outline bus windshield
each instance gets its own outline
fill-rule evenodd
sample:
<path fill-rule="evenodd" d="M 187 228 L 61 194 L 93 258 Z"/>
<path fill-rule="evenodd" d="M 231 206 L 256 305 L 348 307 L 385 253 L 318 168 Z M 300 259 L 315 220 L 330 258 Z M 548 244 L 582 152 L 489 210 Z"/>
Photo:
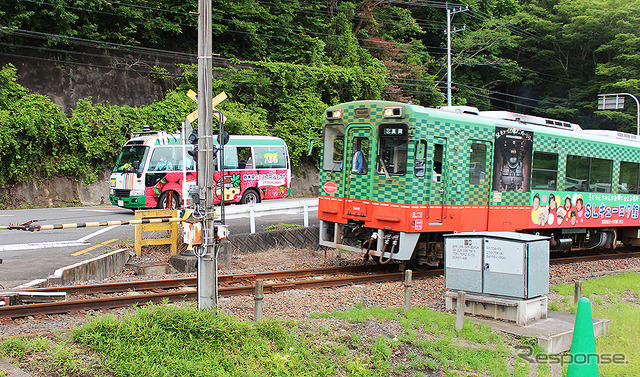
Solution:
<path fill-rule="evenodd" d="M 117 160 L 113 172 L 138 172 L 142 171 L 143 165 L 148 149 L 148 147 L 139 145 L 132 146 L 125 146 L 123 147 Z M 133 166 L 138 165 L 137 169 Z"/>

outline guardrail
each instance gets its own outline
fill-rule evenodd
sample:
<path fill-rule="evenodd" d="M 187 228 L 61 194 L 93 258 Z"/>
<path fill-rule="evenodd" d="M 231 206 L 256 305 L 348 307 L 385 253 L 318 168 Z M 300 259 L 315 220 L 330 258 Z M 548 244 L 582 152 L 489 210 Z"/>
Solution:
<path fill-rule="evenodd" d="M 230 205 L 225 206 L 225 218 L 230 219 L 249 218 L 251 233 L 255 233 L 255 218 L 268 215 L 289 214 L 298 214 L 302 213 L 304 216 L 304 226 L 309 227 L 309 211 L 317 211 L 318 207 L 318 198 L 308 198 L 310 199 L 291 200 L 281 201 L 279 200 L 264 202 L 256 204 Z"/>

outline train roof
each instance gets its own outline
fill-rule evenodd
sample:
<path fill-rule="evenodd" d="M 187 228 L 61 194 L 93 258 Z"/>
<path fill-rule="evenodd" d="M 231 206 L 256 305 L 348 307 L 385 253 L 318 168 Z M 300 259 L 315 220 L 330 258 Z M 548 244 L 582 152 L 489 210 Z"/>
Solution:
<path fill-rule="evenodd" d="M 584 130 L 577 124 L 560 120 L 505 111 L 481 111 L 475 107 L 469 106 L 441 106 L 434 108 L 429 108 L 418 105 L 390 101 L 364 100 L 339 104 L 329 107 L 328 110 L 342 109 L 363 107 L 374 103 L 378 106 L 401 107 L 407 108 L 412 112 L 428 114 L 433 111 L 452 113 L 458 115 L 463 119 L 469 119 L 466 117 L 475 117 L 489 123 L 496 125 L 497 121 L 514 122 L 513 125 L 506 124 L 504 125 L 540 131 L 545 129 L 559 131 L 558 135 L 583 139 L 595 140 L 610 144 L 625 145 L 637 148 L 640 143 L 639 135 L 610 130 Z"/>

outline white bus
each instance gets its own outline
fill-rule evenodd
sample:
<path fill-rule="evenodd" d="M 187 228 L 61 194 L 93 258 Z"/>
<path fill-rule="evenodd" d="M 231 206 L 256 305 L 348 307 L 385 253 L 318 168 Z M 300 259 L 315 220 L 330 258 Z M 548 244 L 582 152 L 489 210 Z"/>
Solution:
<path fill-rule="evenodd" d="M 191 201 L 188 197 L 189 186 L 197 184 L 197 172 L 195 160 L 188 152 L 192 149 L 192 144 L 184 143 L 180 134 L 169 134 L 163 131 L 134 133 L 122 148 L 110 178 L 110 203 L 128 209 L 175 208 L 188 205 Z M 262 200 L 284 198 L 290 194 L 291 184 L 291 167 L 287 145 L 282 139 L 276 137 L 231 135 L 228 142 L 224 147 L 224 177 L 221 177 L 220 159 L 216 159 L 217 167 L 213 177 L 217 187 L 214 200 L 216 204 L 222 200 L 221 187 L 224 187 L 225 202 L 234 203 L 256 203 Z"/>

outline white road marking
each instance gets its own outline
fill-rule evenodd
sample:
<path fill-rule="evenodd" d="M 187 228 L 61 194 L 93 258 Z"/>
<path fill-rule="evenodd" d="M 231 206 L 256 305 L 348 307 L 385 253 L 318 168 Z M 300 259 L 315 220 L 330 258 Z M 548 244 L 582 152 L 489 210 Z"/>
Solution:
<path fill-rule="evenodd" d="M 107 227 L 90 234 L 81 238 L 76 241 L 80 242 L 83 242 L 88 240 L 89 239 L 106 232 L 118 226 L 119 225 L 114 225 Z"/>
<path fill-rule="evenodd" d="M 32 250 L 34 249 L 53 248 L 72 247 L 81 246 L 85 246 L 90 245 L 83 241 L 54 241 L 52 242 L 31 243 L 23 244 L 0 245 L 0 251 Z"/>

